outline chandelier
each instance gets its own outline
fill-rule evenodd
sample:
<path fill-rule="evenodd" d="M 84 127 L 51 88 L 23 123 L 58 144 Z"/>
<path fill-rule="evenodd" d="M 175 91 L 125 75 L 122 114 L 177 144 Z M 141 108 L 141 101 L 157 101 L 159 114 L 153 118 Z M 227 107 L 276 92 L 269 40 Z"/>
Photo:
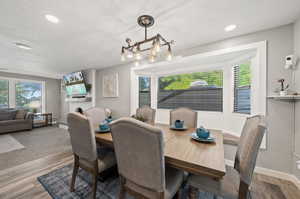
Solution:
<path fill-rule="evenodd" d="M 175 42 L 173 40 L 169 41 L 168 41 L 163 37 L 159 34 L 156 35 L 149 38 L 147 36 L 147 28 L 151 27 L 154 23 L 154 18 L 151 16 L 147 15 L 143 15 L 139 17 L 138 17 L 137 21 L 140 26 L 144 28 L 145 32 L 145 39 L 142 41 L 137 42 L 133 43 L 131 39 L 127 38 L 126 40 L 127 46 L 122 46 L 121 53 L 121 60 L 124 61 L 128 59 L 130 60 L 132 59 L 136 60 L 136 65 L 138 65 L 140 60 L 144 58 L 142 54 L 146 54 L 143 52 L 149 51 L 146 56 L 147 56 L 150 62 L 154 62 L 159 55 L 162 54 L 162 48 L 167 48 L 167 52 L 165 53 L 165 57 L 168 61 L 172 59 L 172 55 L 171 46 Z"/>

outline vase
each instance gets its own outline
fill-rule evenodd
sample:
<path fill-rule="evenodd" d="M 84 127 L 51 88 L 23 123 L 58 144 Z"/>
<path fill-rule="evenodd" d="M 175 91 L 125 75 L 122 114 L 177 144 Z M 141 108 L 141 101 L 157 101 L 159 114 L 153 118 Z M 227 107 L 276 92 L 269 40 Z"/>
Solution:
<path fill-rule="evenodd" d="M 284 91 L 280 91 L 279 95 L 280 93 L 280 96 L 286 96 L 287 95 L 287 91 L 286 90 Z"/>

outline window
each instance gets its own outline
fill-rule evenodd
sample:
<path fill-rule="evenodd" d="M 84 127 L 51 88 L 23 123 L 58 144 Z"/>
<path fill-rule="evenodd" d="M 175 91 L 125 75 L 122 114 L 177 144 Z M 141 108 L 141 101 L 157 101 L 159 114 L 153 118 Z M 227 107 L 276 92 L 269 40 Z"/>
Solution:
<path fill-rule="evenodd" d="M 223 112 L 223 70 L 216 70 L 218 71 L 200 72 L 196 72 L 187 74 L 183 74 L 161 77 L 158 80 L 158 84 L 157 107 L 161 109 L 172 109 L 180 107 L 186 107 L 190 108 L 194 110 L 209 111 L 214 111 Z"/>
<path fill-rule="evenodd" d="M 151 106 L 151 78 L 149 77 L 139 77 L 139 107 L 146 106 L 144 105 Z"/>
<path fill-rule="evenodd" d="M 16 95 L 16 107 L 21 108 L 26 108 L 33 112 L 42 112 L 42 85 L 41 83 L 33 82 L 24 82 L 19 81 L 15 83 Z"/>
<path fill-rule="evenodd" d="M 9 106 L 9 81 L 7 80 L 1 80 L 0 78 L 0 108 L 8 108 Z"/>
<path fill-rule="evenodd" d="M 249 114 L 251 113 L 251 66 L 251 62 L 249 61 L 244 62 L 244 63 L 234 66 L 234 112 L 238 113 Z"/>

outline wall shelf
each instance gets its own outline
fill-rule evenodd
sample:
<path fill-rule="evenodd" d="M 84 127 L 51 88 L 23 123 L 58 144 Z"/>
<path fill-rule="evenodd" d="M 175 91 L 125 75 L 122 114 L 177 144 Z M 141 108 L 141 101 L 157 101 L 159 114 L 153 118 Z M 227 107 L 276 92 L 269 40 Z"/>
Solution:
<path fill-rule="evenodd" d="M 66 98 L 65 101 L 66 102 L 80 103 L 83 102 L 91 102 L 92 101 L 92 97 L 77 98 L 73 98 L 69 97 L 71 98 Z"/>
<path fill-rule="evenodd" d="M 300 95 L 290 95 L 282 96 L 276 95 L 272 95 L 267 97 L 269 99 L 280 100 L 293 101 L 300 100 Z"/>

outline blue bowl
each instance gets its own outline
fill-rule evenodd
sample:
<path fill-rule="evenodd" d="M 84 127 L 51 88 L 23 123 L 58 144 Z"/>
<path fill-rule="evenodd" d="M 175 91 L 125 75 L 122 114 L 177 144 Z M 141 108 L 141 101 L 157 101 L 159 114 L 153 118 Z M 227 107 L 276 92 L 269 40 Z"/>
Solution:
<path fill-rule="evenodd" d="M 100 130 L 103 131 L 108 130 L 109 129 L 109 125 L 107 124 L 100 124 L 99 127 Z"/>
<path fill-rule="evenodd" d="M 206 139 L 210 136 L 210 132 L 207 130 L 203 128 L 198 128 L 196 131 L 196 133 L 199 138 Z"/>
<path fill-rule="evenodd" d="M 107 123 L 109 123 L 113 121 L 111 118 L 106 118 L 105 121 L 106 119 Z"/>
<path fill-rule="evenodd" d="M 183 128 L 184 126 L 184 121 L 182 120 L 176 120 L 174 124 L 175 128 Z"/>

